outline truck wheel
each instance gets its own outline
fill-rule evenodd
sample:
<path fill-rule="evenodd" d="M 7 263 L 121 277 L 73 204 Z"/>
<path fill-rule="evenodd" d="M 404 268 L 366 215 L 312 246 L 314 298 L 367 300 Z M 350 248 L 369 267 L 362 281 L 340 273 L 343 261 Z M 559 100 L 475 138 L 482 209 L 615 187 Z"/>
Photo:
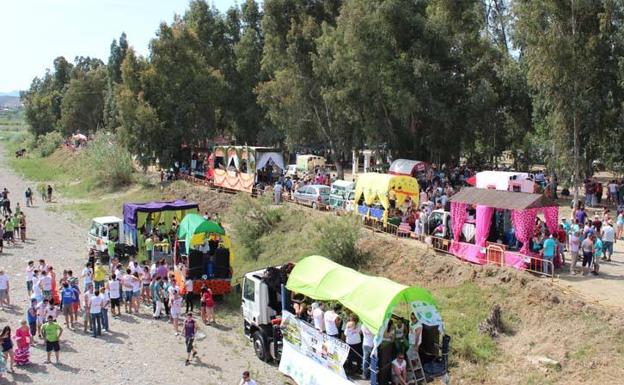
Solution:
<path fill-rule="evenodd" d="M 267 344 L 265 339 L 263 335 L 260 331 L 256 331 L 253 336 L 253 347 L 256 355 L 261 361 L 265 362 L 269 362 L 269 356 L 267 348 Z"/>

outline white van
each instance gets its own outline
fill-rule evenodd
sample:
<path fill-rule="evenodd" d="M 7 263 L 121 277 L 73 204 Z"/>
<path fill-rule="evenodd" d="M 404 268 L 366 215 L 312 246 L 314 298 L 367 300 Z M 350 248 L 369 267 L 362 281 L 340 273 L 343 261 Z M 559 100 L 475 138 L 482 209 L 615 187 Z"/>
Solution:
<path fill-rule="evenodd" d="M 123 220 L 114 216 L 106 216 L 104 217 L 99 217 L 93 218 L 91 226 L 88 235 L 88 246 L 89 250 L 95 250 L 96 252 L 105 253 L 107 250 L 107 246 L 110 239 L 117 244 L 123 244 L 124 242 Z"/>

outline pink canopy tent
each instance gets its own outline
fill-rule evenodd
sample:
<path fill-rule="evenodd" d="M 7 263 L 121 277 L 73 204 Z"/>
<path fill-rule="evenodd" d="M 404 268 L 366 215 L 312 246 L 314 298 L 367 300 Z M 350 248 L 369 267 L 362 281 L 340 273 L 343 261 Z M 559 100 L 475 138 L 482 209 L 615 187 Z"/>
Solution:
<path fill-rule="evenodd" d="M 519 252 L 504 251 L 504 264 L 521 269 L 525 268 L 524 256 L 530 256 L 529 245 L 533 234 L 537 213 L 543 212 L 548 230 L 553 233 L 557 230 L 558 222 L 558 205 L 542 194 L 534 194 L 472 188 L 464 188 L 457 194 L 451 197 L 451 215 L 453 238 L 449 251 L 460 259 L 479 264 L 486 264 L 486 257 L 485 250 L 494 212 L 497 209 L 511 210 L 511 218 L 516 237 L 523 245 Z M 460 241 L 460 234 L 467 217 L 466 210 L 469 205 L 476 205 L 476 227 L 474 244 Z"/>

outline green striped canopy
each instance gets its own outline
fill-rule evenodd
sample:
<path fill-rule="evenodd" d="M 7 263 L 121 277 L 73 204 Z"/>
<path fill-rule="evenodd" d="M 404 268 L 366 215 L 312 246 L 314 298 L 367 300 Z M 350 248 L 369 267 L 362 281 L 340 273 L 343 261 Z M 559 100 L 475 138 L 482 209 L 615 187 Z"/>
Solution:
<path fill-rule="evenodd" d="M 417 302 L 430 307 L 435 307 L 435 302 L 429 291 L 418 287 L 409 287 L 382 277 L 369 276 L 338 264 L 324 257 L 318 256 L 309 256 L 298 262 L 293 269 L 288 279 L 287 288 L 294 292 L 303 294 L 315 300 L 326 301 L 337 301 L 356 314 L 359 318 L 374 334 L 378 334 L 385 322 L 391 315 L 394 306 L 400 303 L 413 303 Z"/>

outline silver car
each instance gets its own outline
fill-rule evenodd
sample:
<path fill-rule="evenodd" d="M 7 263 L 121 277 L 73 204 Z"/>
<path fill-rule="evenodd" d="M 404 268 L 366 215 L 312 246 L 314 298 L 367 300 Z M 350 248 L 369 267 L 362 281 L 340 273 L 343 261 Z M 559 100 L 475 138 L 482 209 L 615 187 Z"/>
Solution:
<path fill-rule="evenodd" d="M 321 185 L 308 185 L 300 188 L 294 193 L 294 199 L 295 203 L 304 205 L 309 206 L 315 209 L 327 206 L 329 203 L 330 192 L 331 190 L 329 186 Z"/>

